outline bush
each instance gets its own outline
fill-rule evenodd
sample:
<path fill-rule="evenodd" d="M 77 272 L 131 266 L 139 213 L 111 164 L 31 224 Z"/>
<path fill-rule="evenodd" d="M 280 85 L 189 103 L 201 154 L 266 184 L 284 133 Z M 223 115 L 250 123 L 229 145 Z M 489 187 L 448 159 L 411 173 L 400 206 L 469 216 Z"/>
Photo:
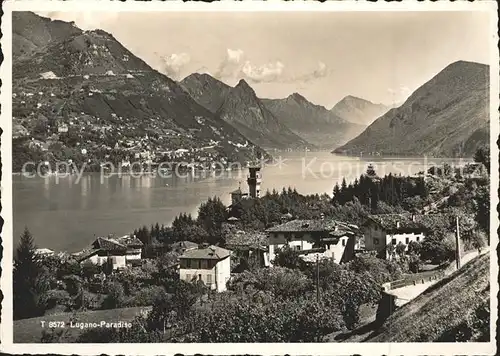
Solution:
<path fill-rule="evenodd" d="M 325 303 L 308 300 L 300 297 L 286 300 L 276 300 L 272 297 L 263 299 L 262 301 L 248 300 L 249 296 L 234 297 L 230 299 L 221 296 L 219 301 L 215 303 L 211 310 L 205 310 L 195 315 L 192 315 L 185 325 L 195 325 L 182 341 L 187 342 L 308 342 L 321 341 L 324 336 L 331 333 L 342 329 L 343 325 L 339 311 Z"/>
<path fill-rule="evenodd" d="M 125 295 L 123 287 L 120 283 L 116 282 L 111 282 L 106 285 L 106 289 L 107 295 L 103 302 L 102 307 L 104 309 L 113 309 L 122 307 L 124 303 Z"/>
<path fill-rule="evenodd" d="M 69 293 L 67 291 L 63 290 L 51 290 L 46 293 L 47 302 L 47 309 L 51 309 L 57 306 L 57 305 L 68 306 L 71 304 L 71 297 Z"/>
<path fill-rule="evenodd" d="M 451 261 L 455 259 L 455 245 L 454 238 L 450 235 L 442 238 L 435 236 L 431 235 L 424 239 L 422 243 L 421 254 L 421 259 L 424 261 L 429 261 L 433 264 L 440 264 L 446 262 Z"/>
<path fill-rule="evenodd" d="M 150 286 L 142 289 L 138 291 L 136 295 L 128 302 L 128 306 L 151 306 L 157 299 L 159 295 L 166 293 L 164 288 L 160 286 Z"/>
<path fill-rule="evenodd" d="M 285 298 L 294 296 L 301 295 L 311 289 L 312 284 L 305 274 L 300 271 L 281 267 L 274 267 L 276 268 L 264 269 L 260 269 L 253 272 L 247 271 L 236 276 L 228 285 L 229 290 L 242 292 L 249 289 L 268 292 L 277 297 Z"/>
<path fill-rule="evenodd" d="M 274 265 L 287 268 L 294 269 L 298 269 L 305 270 L 306 265 L 303 259 L 302 259 L 297 251 L 293 250 L 287 245 L 277 251 L 276 256 L 274 262 L 273 260 Z"/>
<path fill-rule="evenodd" d="M 395 280 L 400 279 L 403 272 L 400 265 L 392 261 L 382 259 L 378 258 L 372 254 L 358 254 L 352 261 L 347 264 L 348 268 L 356 273 L 368 273 L 377 283 L 381 284 Z"/>

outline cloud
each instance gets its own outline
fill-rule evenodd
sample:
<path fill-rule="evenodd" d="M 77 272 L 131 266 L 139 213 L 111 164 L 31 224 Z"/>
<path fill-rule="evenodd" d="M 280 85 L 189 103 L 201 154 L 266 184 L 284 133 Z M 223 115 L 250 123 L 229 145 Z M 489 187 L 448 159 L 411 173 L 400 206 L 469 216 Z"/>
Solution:
<path fill-rule="evenodd" d="M 225 57 L 215 72 L 214 77 L 221 80 L 232 81 L 238 80 L 242 78 L 255 83 L 268 83 L 272 82 L 281 83 L 306 83 L 327 76 L 330 72 L 326 64 L 319 60 L 316 68 L 297 75 L 293 75 L 287 71 L 287 66 L 280 60 L 263 64 L 255 64 L 245 58 L 245 52 L 240 49 L 231 49 L 227 48 Z"/>
<path fill-rule="evenodd" d="M 108 25 L 118 20 L 119 16 L 119 13 L 110 11 L 105 11 L 93 12 L 89 11 L 75 12 L 53 11 L 46 12 L 40 11 L 36 13 L 42 16 L 47 17 L 54 19 L 70 22 L 74 21 L 76 25 L 83 30 L 87 30 L 102 29 Z"/>
<path fill-rule="evenodd" d="M 246 78 L 254 82 L 272 82 L 279 81 L 283 75 L 285 66 L 282 62 L 278 61 L 274 63 L 270 63 L 259 66 L 254 66 L 248 61 L 246 61 L 241 71 Z"/>
<path fill-rule="evenodd" d="M 302 74 L 292 79 L 291 81 L 296 82 L 309 82 L 313 80 L 322 78 L 327 76 L 330 72 L 330 71 L 325 63 L 321 61 L 318 61 L 317 68 L 315 69 L 311 72 Z"/>
<path fill-rule="evenodd" d="M 196 72 L 194 73 L 207 74 L 211 76 L 213 76 L 212 72 L 210 71 L 208 67 L 204 66 L 201 67 L 194 71 Z"/>
<path fill-rule="evenodd" d="M 163 64 L 163 72 L 174 79 L 178 79 L 182 70 L 186 65 L 190 63 L 191 59 L 190 54 L 182 52 L 184 53 L 175 53 L 168 55 L 170 56 L 165 56 L 161 57 Z"/>
<path fill-rule="evenodd" d="M 245 53 L 240 49 L 226 49 L 226 55 L 223 60 L 218 67 L 214 74 L 215 78 L 222 79 L 234 79 L 238 74 L 241 70 L 242 66 L 242 60 Z"/>
<path fill-rule="evenodd" d="M 406 99 L 411 95 L 412 91 L 406 86 L 401 85 L 399 88 L 389 88 L 387 89 L 388 93 L 392 96 L 398 101 Z"/>
<path fill-rule="evenodd" d="M 240 49 L 235 50 L 229 49 L 227 49 L 227 56 L 226 58 L 228 62 L 236 63 L 240 63 L 241 60 L 244 54 L 244 52 Z"/>

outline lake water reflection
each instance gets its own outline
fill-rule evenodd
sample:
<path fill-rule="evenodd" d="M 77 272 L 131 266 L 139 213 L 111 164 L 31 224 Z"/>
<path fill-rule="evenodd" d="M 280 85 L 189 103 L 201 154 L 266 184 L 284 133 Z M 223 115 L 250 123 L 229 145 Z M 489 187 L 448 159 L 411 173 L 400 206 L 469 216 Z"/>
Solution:
<path fill-rule="evenodd" d="M 66 177 L 29 178 L 18 175 L 13 177 L 14 244 L 16 245 L 25 226 L 30 229 L 38 246 L 60 251 L 75 252 L 88 246 L 95 236 L 114 233 L 119 235 L 129 233 L 138 227 L 159 222 L 167 225 L 181 212 L 196 214 L 198 205 L 211 196 L 218 196 L 227 204 L 230 200 L 229 193 L 240 185 L 246 191 L 246 170 L 216 172 L 198 172 L 180 177 L 173 175 L 164 178 L 147 176 L 134 177 L 126 175 L 103 178 L 99 173 L 85 174 L 80 178 L 74 175 Z M 334 155 L 327 152 L 285 153 L 274 164 L 265 166 L 262 171 L 262 191 L 293 187 L 303 194 L 327 193 L 331 195 L 334 184 L 345 177 L 347 181 L 351 181 L 365 171 L 369 163 L 373 163 L 378 174 L 416 174 L 434 163 L 464 164 L 464 160 L 412 158 L 356 158 Z"/>

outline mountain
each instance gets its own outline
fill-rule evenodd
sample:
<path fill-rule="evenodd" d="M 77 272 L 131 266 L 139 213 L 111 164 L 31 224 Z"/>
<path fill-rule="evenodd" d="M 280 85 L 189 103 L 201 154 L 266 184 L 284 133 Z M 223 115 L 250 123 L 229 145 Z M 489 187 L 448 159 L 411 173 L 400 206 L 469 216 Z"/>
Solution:
<path fill-rule="evenodd" d="M 382 104 L 376 104 L 364 99 L 349 95 L 345 97 L 334 106 L 331 110 L 333 114 L 347 121 L 358 124 L 368 126 L 377 118 L 387 112 L 390 108 Z"/>
<path fill-rule="evenodd" d="M 465 157 L 472 156 L 478 147 L 489 142 L 489 66 L 471 62 L 459 61 L 451 64 L 415 91 L 400 107 L 392 109 L 376 120 L 362 133 L 334 152 L 340 153 L 357 154 L 362 152 L 369 154 L 373 153 L 391 155 L 441 156 L 448 157 L 456 156 Z"/>
<path fill-rule="evenodd" d="M 56 20 L 52 20 L 48 18 L 42 17 L 30 12 L 24 12 L 14 11 L 12 14 L 12 36 L 13 46 L 12 50 L 14 59 L 29 57 L 33 53 L 43 48 L 51 43 L 57 42 L 61 42 L 74 35 L 78 35 L 84 32 L 72 23 Z"/>
<path fill-rule="evenodd" d="M 322 106 L 313 104 L 301 95 L 297 93 L 294 93 L 283 99 L 261 99 L 268 110 L 277 117 L 279 121 L 291 129 L 293 132 L 307 141 L 323 149 L 332 149 L 346 142 L 361 132 L 367 126 L 351 123 L 331 112 Z"/>
<path fill-rule="evenodd" d="M 147 151 L 169 156 L 175 150 L 182 149 L 188 152 L 183 157 L 193 161 L 222 158 L 232 161 L 242 161 L 256 159 L 254 154 L 267 155 L 233 127 L 196 102 L 177 82 L 156 71 L 120 44 L 112 35 L 101 30 L 82 31 L 67 23 L 42 18 L 32 13 L 16 13 L 13 26 L 14 32 L 20 34 L 13 39 L 13 53 L 23 54 L 13 60 L 13 122 L 26 128 L 33 139 L 58 148 L 48 152 L 44 149 L 43 155 L 60 158 L 62 152 L 75 158 L 84 147 L 92 159 L 113 156 L 131 156 L 140 151 Z M 69 127 L 67 134 L 58 130 L 60 126 Z M 18 144 L 32 147 L 29 140 Z M 29 32 L 21 30 L 21 26 L 29 26 Z"/>
<path fill-rule="evenodd" d="M 193 73 L 182 80 L 180 84 L 191 96 L 194 100 L 215 114 L 224 102 L 226 97 L 231 90 L 230 86 L 214 78 L 208 74 Z"/>
<path fill-rule="evenodd" d="M 292 148 L 296 149 L 308 147 L 314 148 L 314 145 L 306 141 L 294 133 L 283 123 L 272 114 L 256 95 L 254 91 L 243 78 L 237 85 L 228 92 L 222 105 L 217 111 L 218 116 L 238 129 L 243 135 L 264 148 L 277 149 L 281 149 Z"/>

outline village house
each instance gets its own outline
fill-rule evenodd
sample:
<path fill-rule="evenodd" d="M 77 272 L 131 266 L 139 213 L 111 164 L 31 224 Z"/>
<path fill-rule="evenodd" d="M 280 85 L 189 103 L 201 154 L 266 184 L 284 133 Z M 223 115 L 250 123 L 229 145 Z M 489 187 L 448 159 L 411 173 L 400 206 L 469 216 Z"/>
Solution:
<path fill-rule="evenodd" d="M 368 251 L 377 251 L 380 257 L 389 258 L 389 253 L 386 247 L 390 244 L 396 247 L 399 243 L 404 244 L 407 248 L 411 241 L 421 242 L 428 233 L 429 221 L 441 215 L 435 214 L 422 215 L 400 214 L 381 214 L 377 215 L 370 215 L 367 220 L 363 225 L 364 238 L 365 242 L 365 249 Z"/>
<path fill-rule="evenodd" d="M 186 250 L 180 257 L 180 266 L 179 273 L 180 279 L 188 282 L 201 281 L 209 288 L 218 292 L 222 292 L 226 290 L 226 284 L 230 278 L 230 261 L 231 251 L 212 245 L 201 245 L 196 249 Z"/>
<path fill-rule="evenodd" d="M 78 262 L 89 261 L 100 266 L 106 263 L 110 263 L 113 269 L 121 269 L 126 268 L 127 264 L 141 262 L 143 243 L 135 237 L 125 236 L 116 238 L 112 236 L 106 237 L 99 237 L 92 243 L 91 248 L 75 256 Z"/>
<path fill-rule="evenodd" d="M 312 220 L 292 220 L 280 225 L 267 229 L 269 236 L 269 258 L 272 263 L 278 250 L 287 245 L 292 249 L 298 251 L 303 259 L 308 262 L 314 261 L 318 258 L 323 259 L 330 259 L 337 263 L 344 263 L 350 261 L 354 255 L 354 248 L 358 231 L 357 226 L 350 224 L 334 220 L 321 218 Z"/>
<path fill-rule="evenodd" d="M 234 252 L 231 254 L 239 259 L 239 263 L 234 270 L 239 272 L 240 268 L 244 269 L 249 266 L 242 266 L 245 264 L 250 263 L 254 263 L 260 267 L 269 267 L 270 263 L 268 249 L 269 251 L 269 241 L 268 237 L 265 233 L 254 231 L 247 232 L 237 229 L 234 225 L 232 228 L 228 227 L 230 230 L 227 234 L 225 244 L 227 248 Z"/>

